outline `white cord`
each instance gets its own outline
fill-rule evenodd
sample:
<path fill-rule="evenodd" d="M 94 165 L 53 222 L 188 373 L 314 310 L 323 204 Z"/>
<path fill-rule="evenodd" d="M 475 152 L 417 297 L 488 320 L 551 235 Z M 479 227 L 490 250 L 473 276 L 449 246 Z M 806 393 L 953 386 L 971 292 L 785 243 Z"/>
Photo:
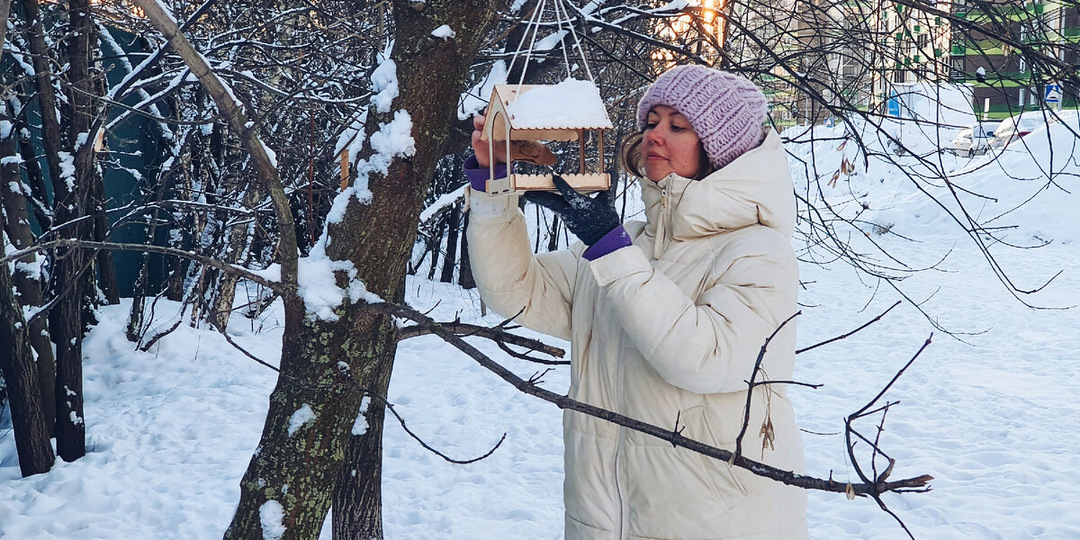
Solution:
<path fill-rule="evenodd" d="M 528 48 L 525 52 L 524 64 L 517 85 L 517 91 L 520 92 L 536 41 L 547 0 L 539 0 L 532 15 L 526 24 L 526 29 L 512 57 L 506 73 L 511 73 L 525 43 L 526 38 L 530 38 Z M 556 34 L 562 30 L 565 16 L 566 28 L 573 38 L 574 46 L 578 52 L 589 80 L 595 82 L 579 39 L 574 29 L 569 7 L 561 5 L 563 0 L 555 0 L 554 10 L 555 12 Z M 568 58 L 567 47 L 564 41 L 560 39 L 568 79 L 572 77 L 571 66 Z M 531 29 L 531 39 L 529 34 Z"/>
<path fill-rule="evenodd" d="M 526 26 L 526 30 L 512 58 L 510 66 L 507 71 L 508 74 L 512 72 L 512 68 L 519 54 L 530 29 L 532 30 L 532 34 L 528 50 L 527 50 L 523 68 L 519 78 L 517 91 L 519 92 L 525 77 L 538 31 L 538 19 L 540 18 L 547 0 L 540 0 L 534 11 L 532 16 Z"/>
<path fill-rule="evenodd" d="M 572 22 L 570 19 L 568 11 L 567 13 L 567 21 L 577 49 L 580 55 L 588 77 L 590 81 L 595 82 L 590 69 L 583 49 L 577 35 L 573 30 Z"/>
<path fill-rule="evenodd" d="M 567 53 L 567 48 L 564 40 L 560 38 L 560 43 L 566 69 L 567 79 L 572 77 L 570 64 Z M 561 0 L 555 0 L 556 33 L 557 34 L 561 31 L 563 20 L 559 9 L 561 4 Z M 576 37 L 573 31 L 572 25 L 568 24 L 568 32 Z"/>

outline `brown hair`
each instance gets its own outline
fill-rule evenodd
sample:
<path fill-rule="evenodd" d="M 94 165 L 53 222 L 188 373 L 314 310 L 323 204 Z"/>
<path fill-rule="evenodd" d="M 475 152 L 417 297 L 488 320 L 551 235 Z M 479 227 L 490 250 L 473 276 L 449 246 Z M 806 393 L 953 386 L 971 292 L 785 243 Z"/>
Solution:
<path fill-rule="evenodd" d="M 620 164 L 623 169 L 640 178 L 646 178 L 643 168 L 641 149 L 645 133 L 640 132 L 632 135 L 623 142 L 620 152 Z M 703 143 L 699 139 L 699 161 L 697 171 L 692 179 L 699 180 L 704 178 L 716 170 L 705 151 Z"/>

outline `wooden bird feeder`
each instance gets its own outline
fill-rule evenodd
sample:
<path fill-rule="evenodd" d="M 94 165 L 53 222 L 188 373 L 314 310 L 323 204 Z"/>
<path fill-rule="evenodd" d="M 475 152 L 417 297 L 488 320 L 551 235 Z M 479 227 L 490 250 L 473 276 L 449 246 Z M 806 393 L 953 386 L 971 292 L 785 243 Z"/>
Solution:
<path fill-rule="evenodd" d="M 490 166 L 490 178 L 487 184 L 487 193 L 535 190 L 555 190 L 551 174 L 513 174 L 513 161 L 525 161 L 541 165 L 553 165 L 557 158 L 541 141 L 579 141 L 580 169 L 578 173 L 558 173 L 567 183 L 579 192 L 593 192 L 609 189 L 610 177 L 604 170 L 603 130 L 614 129 L 597 89 L 592 82 L 569 79 L 555 85 L 494 85 L 481 140 L 488 142 L 489 155 L 493 155 L 497 144 L 504 145 L 508 161 L 506 178 L 496 179 L 494 159 Z M 586 132 L 595 132 L 596 160 L 587 160 Z"/>

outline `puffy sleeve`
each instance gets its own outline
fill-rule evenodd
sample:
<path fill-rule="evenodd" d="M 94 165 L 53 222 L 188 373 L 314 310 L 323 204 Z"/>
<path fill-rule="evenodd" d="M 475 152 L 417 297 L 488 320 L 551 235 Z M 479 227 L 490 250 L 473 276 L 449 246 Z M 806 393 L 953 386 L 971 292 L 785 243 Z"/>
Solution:
<path fill-rule="evenodd" d="M 607 296 L 629 339 L 659 375 L 671 384 L 699 394 L 744 391 L 762 344 L 784 321 L 795 313 L 798 281 L 797 263 L 790 246 L 772 231 L 762 228 L 760 232 L 741 238 L 723 254 L 714 254 L 714 267 L 704 289 L 694 299 L 660 271 L 656 271 L 642 250 L 636 246 L 616 251 L 589 263 L 599 284 L 606 288 Z M 769 374 L 773 378 L 789 376 L 793 366 L 793 350 L 779 353 L 785 364 Z M 794 328 L 793 321 L 783 328 L 784 339 L 770 344 L 770 354 L 774 346 L 793 348 Z"/>
<path fill-rule="evenodd" d="M 583 245 L 579 243 L 568 249 L 536 255 L 531 250 L 525 218 L 518 206 L 519 195 L 514 194 L 492 195 L 467 187 L 470 212 L 468 231 L 469 254 L 473 273 L 482 299 L 495 312 L 505 317 L 515 317 L 515 322 L 534 330 L 564 339 L 570 339 L 571 308 L 577 270 Z"/>

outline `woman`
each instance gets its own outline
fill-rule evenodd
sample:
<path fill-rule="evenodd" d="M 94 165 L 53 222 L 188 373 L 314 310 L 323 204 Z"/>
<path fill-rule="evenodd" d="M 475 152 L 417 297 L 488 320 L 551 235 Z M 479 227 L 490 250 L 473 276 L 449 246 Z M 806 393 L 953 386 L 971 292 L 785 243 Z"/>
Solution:
<path fill-rule="evenodd" d="M 625 166 L 640 177 L 647 221 L 621 224 L 607 191 L 589 199 L 556 179 L 561 194 L 528 192 L 526 198 L 556 211 L 581 241 L 563 251 L 533 255 L 516 193 L 492 196 L 482 192 L 488 173 L 487 147 L 473 134 L 474 155 L 465 164 L 471 182 L 469 244 L 472 267 L 482 297 L 493 310 L 535 330 L 570 340 L 572 353 L 570 397 L 656 425 L 675 426 L 687 437 L 732 451 L 743 421 L 747 387 L 760 346 L 796 310 L 797 266 L 790 242 L 795 216 L 793 189 L 785 153 L 774 130 L 761 141 L 767 103 L 761 91 L 745 78 L 699 66 L 681 66 L 663 73 L 639 101 L 637 120 L 642 133 L 624 148 Z M 775 539 L 807 538 L 804 492 L 628 429 L 569 410 L 564 415 L 565 463 L 565 534 L 567 539 Z M 745 455 L 782 469 L 802 472 L 803 456 L 799 432 L 783 384 L 759 386 L 753 392 L 750 421 L 742 446 Z M 792 320 L 770 342 L 758 379 L 791 380 L 793 372 L 795 332 Z"/>

